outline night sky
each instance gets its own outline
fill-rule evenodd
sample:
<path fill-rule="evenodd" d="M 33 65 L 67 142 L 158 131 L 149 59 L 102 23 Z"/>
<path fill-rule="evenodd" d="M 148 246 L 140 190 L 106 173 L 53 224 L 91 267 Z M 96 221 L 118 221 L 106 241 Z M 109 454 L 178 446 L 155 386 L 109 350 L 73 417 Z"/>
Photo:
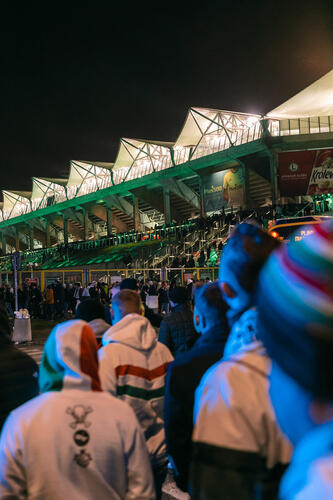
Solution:
<path fill-rule="evenodd" d="M 65 9 L 52 11 L 52 3 L 26 2 L 24 7 L 3 2 L 1 14 L 1 150 L 1 168 L 0 189 L 31 190 L 31 176 L 67 177 L 70 159 L 104 161 L 115 161 L 120 137 L 174 141 L 181 129 L 187 110 L 191 106 L 212 107 L 236 111 L 266 113 L 333 68 L 333 2 L 327 0 L 291 1 L 186 2 L 185 8 L 181 2 L 164 4 L 156 1 L 153 9 L 141 1 L 134 10 L 129 2 L 108 2 L 109 10 L 99 9 L 92 3 L 85 7 L 76 2 Z"/>

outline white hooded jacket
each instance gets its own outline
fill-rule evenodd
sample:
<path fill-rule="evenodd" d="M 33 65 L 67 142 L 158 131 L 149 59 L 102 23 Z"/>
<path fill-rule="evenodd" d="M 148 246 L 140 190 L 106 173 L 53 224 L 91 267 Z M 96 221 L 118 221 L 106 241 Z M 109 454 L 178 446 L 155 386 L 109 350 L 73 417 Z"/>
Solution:
<path fill-rule="evenodd" d="M 101 390 L 97 369 L 97 345 L 93 332 L 87 323 L 77 320 L 61 323 L 52 332 L 45 345 L 40 372 L 40 388 L 43 393 L 12 412 L 4 425 L 0 443 L 0 498 L 5 499 L 62 500 L 66 498 L 73 500 L 133 499 L 155 499 L 151 468 L 143 435 L 133 412 L 127 405 Z"/>
<path fill-rule="evenodd" d="M 255 340 L 251 343 L 244 343 L 239 351 L 213 365 L 204 375 L 195 393 L 194 422 L 192 457 L 192 484 L 196 495 L 200 489 L 202 498 L 206 498 L 201 490 L 214 487 L 216 495 L 209 498 L 234 498 L 226 494 L 225 483 L 237 498 L 256 498 L 254 494 L 256 490 L 255 485 L 258 481 L 258 488 L 266 488 L 269 492 L 262 498 L 274 498 L 282 473 L 289 462 L 292 452 L 291 444 L 281 433 L 268 395 L 271 361 L 260 341 Z M 211 469 L 215 470 L 217 481 L 214 485 L 209 484 L 205 478 Z M 246 476 L 248 482 L 241 480 Z"/>
<path fill-rule="evenodd" d="M 168 348 L 158 341 L 155 330 L 146 318 L 137 314 L 129 314 L 109 329 L 102 338 L 103 348 L 99 350 L 99 373 L 103 389 L 119 397 L 131 405 L 140 423 L 145 435 L 148 449 L 153 466 L 167 461 L 165 441 L 163 414 L 164 410 L 164 397 L 165 379 L 167 368 L 173 357 Z"/>
<path fill-rule="evenodd" d="M 111 325 L 104 320 L 100 318 L 97 318 L 89 322 L 89 324 L 91 327 L 96 337 L 96 338 L 100 339 L 103 335 L 110 327 Z"/>

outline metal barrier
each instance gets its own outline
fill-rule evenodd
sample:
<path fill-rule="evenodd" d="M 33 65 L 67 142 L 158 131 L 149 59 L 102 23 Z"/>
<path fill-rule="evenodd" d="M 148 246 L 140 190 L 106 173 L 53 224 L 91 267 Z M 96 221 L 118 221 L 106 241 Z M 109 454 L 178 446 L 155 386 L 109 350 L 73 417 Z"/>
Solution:
<path fill-rule="evenodd" d="M 73 269 L 69 270 L 62 270 L 30 271 L 18 271 L 18 282 L 20 287 L 25 283 L 30 284 L 35 283 L 41 287 L 42 292 L 44 291 L 45 287 L 49 284 L 53 283 L 57 280 L 59 280 L 63 283 L 74 283 L 79 282 L 83 284 L 85 283 L 84 276 L 84 270 L 80 269 Z M 13 272 L 7 273 L 1 273 L 1 285 L 8 284 L 13 285 Z"/>
<path fill-rule="evenodd" d="M 157 279 L 160 281 L 175 279 L 183 285 L 186 284 L 186 279 L 193 278 L 197 280 L 208 278 L 213 281 L 218 278 L 219 267 L 196 267 L 194 268 L 155 268 L 121 269 L 93 269 L 88 271 L 89 278 L 89 282 L 100 280 L 110 284 L 116 281 L 120 281 L 128 277 L 138 279 L 143 279 L 144 281 Z"/>
<path fill-rule="evenodd" d="M 25 283 L 37 283 L 43 292 L 47 285 L 59 280 L 63 283 L 74 283 L 79 282 L 85 286 L 94 281 L 102 281 L 109 284 L 128 278 L 143 279 L 145 282 L 151 280 L 165 281 L 175 279 L 183 286 L 189 278 L 197 280 L 208 278 L 213 281 L 218 278 L 219 267 L 196 267 L 194 268 L 159 268 L 121 269 L 78 269 L 62 270 L 22 271 L 18 271 L 18 282 L 21 287 Z M 0 285 L 8 284 L 13 285 L 13 273 L 1 273 Z"/>

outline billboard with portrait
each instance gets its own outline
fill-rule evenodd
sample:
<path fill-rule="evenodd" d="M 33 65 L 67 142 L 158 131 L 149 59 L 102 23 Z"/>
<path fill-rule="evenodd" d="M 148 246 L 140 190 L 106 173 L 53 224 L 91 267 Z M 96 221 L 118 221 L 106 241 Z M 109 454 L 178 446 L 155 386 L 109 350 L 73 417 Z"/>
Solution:
<path fill-rule="evenodd" d="M 203 179 L 204 187 L 204 196 L 205 212 L 208 213 L 217 212 L 224 208 L 229 207 L 238 208 L 244 206 L 245 196 L 245 179 L 243 166 L 206 175 Z"/>

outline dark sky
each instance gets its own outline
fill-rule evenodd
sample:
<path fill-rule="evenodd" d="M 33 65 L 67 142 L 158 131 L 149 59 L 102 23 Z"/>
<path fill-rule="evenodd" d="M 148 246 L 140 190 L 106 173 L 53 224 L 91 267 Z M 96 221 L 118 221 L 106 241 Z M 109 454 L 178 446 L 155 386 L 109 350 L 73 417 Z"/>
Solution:
<path fill-rule="evenodd" d="M 32 175 L 48 177 L 67 176 L 70 159 L 105 161 L 115 161 L 120 136 L 174 141 L 180 131 L 189 106 L 213 107 L 230 110 L 261 113 L 269 111 L 333 68 L 333 2 L 328 0 L 298 1 L 222 1 L 216 2 L 170 2 L 162 7 L 158 1 L 152 9 L 143 1 L 133 8 L 129 2 L 108 2 L 109 9 L 98 9 L 92 1 L 85 7 L 76 2 L 61 11 L 51 9 L 52 3 L 26 2 L 24 7 L 3 2 L 1 9 L 1 129 L 0 150 L 1 166 L 0 189 L 31 189 Z"/>

